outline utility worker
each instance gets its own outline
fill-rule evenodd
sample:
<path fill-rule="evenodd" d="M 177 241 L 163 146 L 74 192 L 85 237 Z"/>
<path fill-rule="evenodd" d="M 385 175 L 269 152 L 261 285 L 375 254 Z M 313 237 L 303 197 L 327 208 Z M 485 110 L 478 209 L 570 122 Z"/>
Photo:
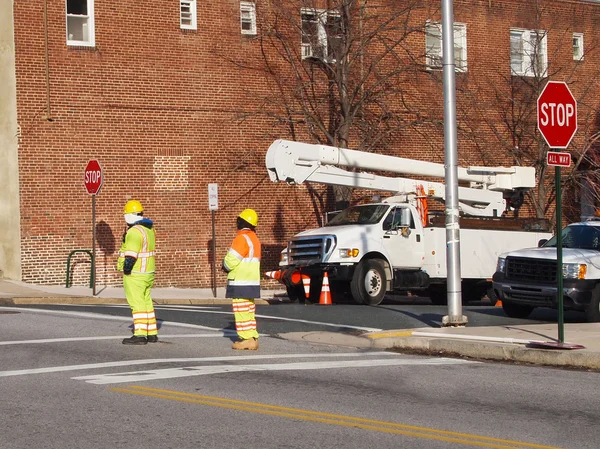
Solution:
<path fill-rule="evenodd" d="M 123 271 L 123 285 L 128 303 L 132 311 L 134 328 L 132 337 L 123 339 L 122 343 L 132 345 L 143 345 L 158 342 L 158 333 L 156 319 L 150 292 L 154 282 L 155 262 L 155 231 L 151 220 L 143 217 L 143 206 L 138 200 L 130 200 L 125 204 L 123 212 L 125 221 L 127 225 L 127 229 L 123 236 L 123 241 L 119 254 L 116 270 Z"/>
<path fill-rule="evenodd" d="M 232 302 L 237 334 L 240 339 L 233 344 L 232 349 L 239 350 L 258 350 L 258 335 L 255 316 L 255 298 L 260 298 L 260 270 L 261 244 L 255 232 L 258 221 L 257 213 L 252 209 L 244 209 L 237 218 L 237 227 L 238 231 L 223 261 L 222 268 L 227 274 L 226 298 L 232 298 Z"/>

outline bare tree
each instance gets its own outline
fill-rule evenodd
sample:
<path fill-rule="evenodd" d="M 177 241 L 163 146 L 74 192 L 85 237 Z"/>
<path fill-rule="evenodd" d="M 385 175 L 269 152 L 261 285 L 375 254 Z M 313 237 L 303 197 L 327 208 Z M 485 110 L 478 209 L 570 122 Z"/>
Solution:
<path fill-rule="evenodd" d="M 578 103 L 578 133 L 568 149 L 575 162 L 571 170 L 567 170 L 563 179 L 563 198 L 568 199 L 567 206 L 574 206 L 580 202 L 582 190 L 594 193 L 589 200 L 597 202 L 600 197 L 600 177 L 597 147 L 599 138 L 598 103 L 596 99 L 596 88 L 600 75 L 599 66 L 588 64 L 572 52 L 576 50 L 572 28 L 564 23 L 565 17 L 558 17 L 547 10 L 548 2 L 530 2 L 534 26 L 531 30 L 516 29 L 511 31 L 511 52 L 505 59 L 500 55 L 495 58 L 493 73 L 488 77 L 471 77 L 461 90 L 459 132 L 462 137 L 471 141 L 480 153 L 484 163 L 508 157 L 511 164 L 536 167 L 537 187 L 526 195 L 537 218 L 554 217 L 555 191 L 553 172 L 546 164 L 546 154 L 549 149 L 537 127 L 537 99 L 549 79 L 567 82 Z M 598 54 L 598 43 L 591 32 L 587 37 L 585 58 L 591 59 Z M 567 220 L 577 220 L 580 211 L 573 207 L 567 207 Z M 578 10 L 574 5 L 572 14 L 580 19 L 579 24 L 585 24 L 584 9 Z"/>
<path fill-rule="evenodd" d="M 261 58 L 253 63 L 243 60 L 232 61 L 240 68 L 262 74 L 267 85 L 266 93 L 261 96 L 256 109 L 240 114 L 240 120 L 263 115 L 274 123 L 273 136 L 279 138 L 285 133 L 291 139 L 374 152 L 387 152 L 389 146 L 396 147 L 403 130 L 413 129 L 430 120 L 414 95 L 414 73 L 423 69 L 423 52 L 415 53 L 415 48 L 424 49 L 421 43 L 424 30 L 422 17 L 428 17 L 427 2 L 416 0 L 384 0 L 370 3 L 366 0 L 332 0 L 325 2 L 310 0 L 273 0 L 257 4 Z M 340 187 L 334 189 L 336 207 L 342 207 L 350 201 L 351 189 Z"/>

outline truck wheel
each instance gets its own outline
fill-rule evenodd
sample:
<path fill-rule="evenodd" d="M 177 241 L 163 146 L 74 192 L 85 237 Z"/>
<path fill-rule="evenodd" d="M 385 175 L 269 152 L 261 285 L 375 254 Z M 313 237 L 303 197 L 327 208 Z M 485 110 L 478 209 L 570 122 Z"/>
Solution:
<path fill-rule="evenodd" d="M 586 322 L 600 322 L 600 284 L 593 289 L 592 296 L 589 306 L 588 304 L 585 309 Z"/>
<path fill-rule="evenodd" d="M 386 278 L 384 266 L 382 261 L 378 259 L 369 259 L 361 262 L 355 271 L 350 285 L 352 297 L 357 304 L 379 305 L 383 301 L 386 291 Z"/>
<path fill-rule="evenodd" d="M 489 288 L 487 291 L 487 297 L 489 300 L 491 305 L 494 306 L 495 306 L 498 300 L 498 298 L 493 289 L 494 288 Z"/>
<path fill-rule="evenodd" d="M 515 318 L 527 318 L 531 313 L 534 309 L 534 307 L 517 304 L 503 301 L 502 306 L 504 312 L 508 317 Z"/>
<path fill-rule="evenodd" d="M 295 285 L 291 286 L 286 286 L 287 295 L 289 299 L 292 303 L 298 302 L 303 303 L 305 302 L 305 296 L 304 292 L 303 287 L 302 285 Z"/>

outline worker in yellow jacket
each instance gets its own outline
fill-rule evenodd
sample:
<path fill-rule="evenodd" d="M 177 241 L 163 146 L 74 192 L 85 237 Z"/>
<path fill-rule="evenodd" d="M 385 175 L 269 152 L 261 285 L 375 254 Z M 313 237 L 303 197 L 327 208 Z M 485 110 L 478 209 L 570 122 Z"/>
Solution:
<path fill-rule="evenodd" d="M 237 218 L 237 227 L 238 231 L 223 261 L 222 268 L 227 274 L 227 280 L 226 297 L 232 299 L 236 329 L 239 339 L 233 344 L 232 348 L 238 350 L 258 350 L 258 335 L 255 314 L 255 298 L 260 298 L 260 272 L 261 244 L 255 232 L 258 221 L 257 213 L 252 209 L 244 209 Z"/>
<path fill-rule="evenodd" d="M 133 316 L 133 336 L 123 339 L 122 343 L 130 345 L 141 345 L 158 342 L 158 331 L 155 313 L 150 292 L 154 282 L 155 264 L 155 233 L 152 220 L 143 217 L 143 206 L 138 200 L 130 200 L 125 204 L 123 212 L 128 228 L 123 236 L 123 240 L 116 268 L 124 273 L 123 282 L 125 294 Z"/>

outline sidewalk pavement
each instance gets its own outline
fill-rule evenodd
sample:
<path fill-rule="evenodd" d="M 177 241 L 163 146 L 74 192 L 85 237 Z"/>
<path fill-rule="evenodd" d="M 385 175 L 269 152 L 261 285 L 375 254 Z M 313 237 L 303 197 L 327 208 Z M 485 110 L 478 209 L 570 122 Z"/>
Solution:
<path fill-rule="evenodd" d="M 564 325 L 564 344 L 558 344 L 558 323 L 545 323 L 510 326 L 503 326 L 424 328 L 354 334 L 330 332 L 295 332 L 280 334 L 282 338 L 313 343 L 362 348 L 394 350 L 401 352 L 423 353 L 431 355 L 468 357 L 478 359 L 516 362 L 520 363 L 594 370 L 600 370 L 600 323 L 568 323 Z M 0 278 L 0 304 L 7 305 L 32 304 L 127 304 L 122 287 L 96 287 L 95 296 L 91 288 L 79 285 L 68 288 L 61 286 L 39 286 Z M 225 298 L 225 288 L 207 289 L 153 288 L 152 293 L 155 304 L 166 305 L 230 304 L 230 300 Z M 270 304 L 274 301 L 287 301 L 285 290 L 263 290 L 263 297 L 257 300 L 257 304 Z"/>

